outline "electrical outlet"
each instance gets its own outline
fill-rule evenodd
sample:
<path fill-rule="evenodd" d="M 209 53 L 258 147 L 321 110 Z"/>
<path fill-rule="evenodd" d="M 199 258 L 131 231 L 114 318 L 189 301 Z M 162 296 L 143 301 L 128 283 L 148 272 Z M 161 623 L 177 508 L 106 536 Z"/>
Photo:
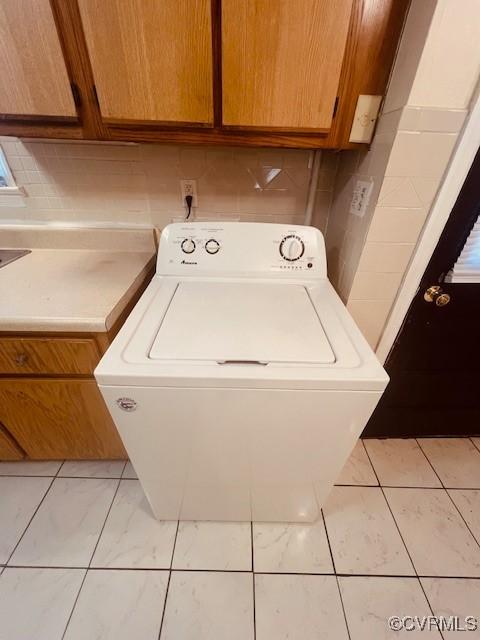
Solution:
<path fill-rule="evenodd" d="M 185 197 L 189 195 L 193 197 L 192 203 L 192 207 L 198 207 L 197 193 L 197 189 L 196 180 L 180 180 L 181 187 L 182 201 L 182 205 L 185 206 Z"/>

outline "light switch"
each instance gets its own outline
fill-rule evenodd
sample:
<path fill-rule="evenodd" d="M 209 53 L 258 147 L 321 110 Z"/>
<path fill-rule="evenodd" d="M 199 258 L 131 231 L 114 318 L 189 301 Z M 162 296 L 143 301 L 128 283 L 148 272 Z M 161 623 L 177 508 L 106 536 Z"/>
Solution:
<path fill-rule="evenodd" d="M 378 95 L 359 95 L 350 135 L 349 142 L 368 143 L 371 141 L 382 98 L 384 96 Z"/>

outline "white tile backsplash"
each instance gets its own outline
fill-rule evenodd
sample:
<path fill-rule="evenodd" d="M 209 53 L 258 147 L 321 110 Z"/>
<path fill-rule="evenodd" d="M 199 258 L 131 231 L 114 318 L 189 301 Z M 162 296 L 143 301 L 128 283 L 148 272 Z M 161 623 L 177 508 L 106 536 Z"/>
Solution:
<path fill-rule="evenodd" d="M 326 225 L 326 246 L 330 279 L 356 319 L 362 331 L 372 346 L 377 344 L 404 275 L 451 157 L 468 113 L 470 99 L 480 71 L 480 50 L 477 45 L 480 34 L 480 5 L 478 0 L 466 0 L 460 12 L 458 0 L 412 0 L 381 115 L 377 124 L 375 137 L 368 151 L 342 152 L 332 198 L 332 205 Z M 374 190 L 364 217 L 359 219 L 349 213 L 355 181 L 367 178 L 374 180 Z"/>
<path fill-rule="evenodd" d="M 479 74 L 480 51 L 478 45 L 480 38 L 480 3 L 476 0 L 438 0 L 429 31 L 426 45 L 423 50 L 407 104 L 415 105 L 462 109 L 467 108 Z"/>
<path fill-rule="evenodd" d="M 0 141 L 18 186 L 24 188 L 24 196 L 0 196 L 0 223 L 54 223 L 76 226 L 163 226 L 185 215 L 181 197 L 180 179 L 193 179 L 197 181 L 198 207 L 193 214 L 199 219 L 217 219 L 297 223 L 303 223 L 311 174 L 311 152 L 306 150 L 284 149 L 240 149 L 229 147 L 215 147 L 56 141 L 24 141 L 3 136 Z M 336 171 L 338 154 L 323 151 L 316 210 L 326 226 Z"/>
<path fill-rule="evenodd" d="M 445 170 L 457 138 L 457 134 L 429 132 L 410 132 L 400 131 L 396 137 L 390 155 L 385 175 L 399 177 L 415 176 L 429 178 L 440 178 Z"/>
<path fill-rule="evenodd" d="M 427 211 L 422 208 L 386 207 L 379 207 L 377 206 L 369 229 L 368 238 L 370 242 L 398 242 L 415 243 L 417 240 L 427 215 Z"/>

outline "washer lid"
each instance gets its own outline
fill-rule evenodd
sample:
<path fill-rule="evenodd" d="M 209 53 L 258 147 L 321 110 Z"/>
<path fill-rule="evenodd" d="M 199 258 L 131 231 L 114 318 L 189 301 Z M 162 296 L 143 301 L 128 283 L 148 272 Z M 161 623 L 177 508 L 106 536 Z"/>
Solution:
<path fill-rule="evenodd" d="M 149 353 L 150 359 L 215 361 L 222 364 L 227 363 L 299 363 L 322 364 L 335 362 L 335 357 L 305 286 L 279 283 L 197 282 L 179 282 Z"/>

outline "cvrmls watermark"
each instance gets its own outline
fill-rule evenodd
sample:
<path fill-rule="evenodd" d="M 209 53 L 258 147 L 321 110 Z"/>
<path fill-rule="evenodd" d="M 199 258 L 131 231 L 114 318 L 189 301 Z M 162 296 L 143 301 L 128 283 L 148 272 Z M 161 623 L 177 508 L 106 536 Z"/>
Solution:
<path fill-rule="evenodd" d="M 457 631 L 461 632 L 476 631 L 479 627 L 477 618 L 473 616 L 465 616 L 464 618 L 457 616 L 391 616 L 388 620 L 388 625 L 391 630 L 398 631 L 429 631 L 433 630 L 446 631 Z"/>

